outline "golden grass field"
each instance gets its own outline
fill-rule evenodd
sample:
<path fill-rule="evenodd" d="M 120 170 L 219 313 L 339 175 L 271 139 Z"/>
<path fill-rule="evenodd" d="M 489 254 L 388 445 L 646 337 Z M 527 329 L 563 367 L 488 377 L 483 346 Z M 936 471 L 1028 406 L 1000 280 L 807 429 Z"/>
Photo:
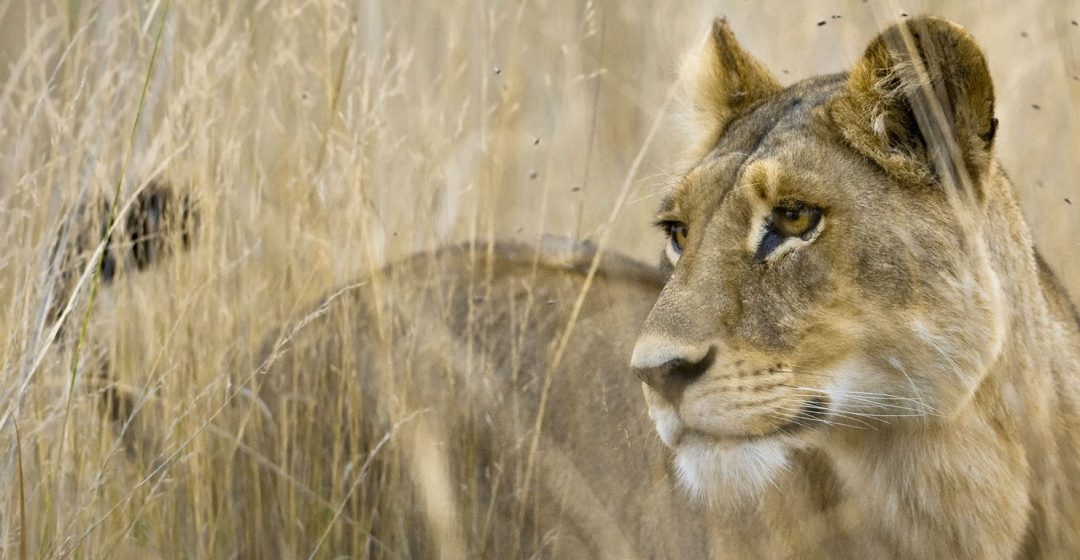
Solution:
<path fill-rule="evenodd" d="M 468 239 L 538 241 L 546 236 L 607 242 L 611 250 L 655 263 L 662 235 L 649 225 L 660 193 L 679 176 L 680 131 L 668 104 L 681 51 L 702 38 L 713 16 L 726 15 L 741 41 L 786 83 L 847 68 L 875 33 L 902 13 L 935 13 L 967 26 L 987 51 L 998 98 L 998 155 L 1016 186 L 1040 250 L 1074 295 L 1080 291 L 1080 2 L 990 2 L 760 1 L 654 2 L 524 0 L 513 2 L 322 0 L 100 0 L 0 0 L 0 334 L 0 558 L 231 557 L 236 552 L 235 522 L 219 504 L 236 480 L 214 468 L 238 446 L 218 428 L 236 375 L 229 365 L 248 361 L 268 334 L 302 315 L 323 294 L 404 255 Z M 118 190 L 121 207 L 155 178 L 194 198 L 200 211 L 197 241 L 157 266 L 96 289 L 97 275 L 85 274 L 61 330 L 48 314 L 58 272 L 53 253 L 66 225 L 80 222 L 79 207 L 96 207 Z M 127 452 L 101 407 L 102 362 L 115 383 L 147 400 L 141 418 L 163 441 L 140 452 Z"/>

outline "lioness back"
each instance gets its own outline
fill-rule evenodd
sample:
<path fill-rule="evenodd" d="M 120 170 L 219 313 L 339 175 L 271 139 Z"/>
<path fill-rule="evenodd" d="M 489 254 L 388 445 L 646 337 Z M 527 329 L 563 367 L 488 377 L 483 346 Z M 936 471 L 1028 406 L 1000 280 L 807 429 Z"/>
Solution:
<path fill-rule="evenodd" d="M 257 377 L 257 393 L 267 408 L 251 410 L 253 445 L 277 462 L 272 471 L 240 456 L 241 516 L 256 511 L 281 531 L 290 531 L 289 545 L 253 534 L 249 543 L 252 553 L 291 556 L 301 552 L 288 547 L 317 542 L 328 524 L 333 504 L 344 504 L 342 528 L 331 531 L 323 546 L 338 553 L 415 557 L 463 554 L 467 557 L 650 557 L 684 549 L 691 556 L 703 556 L 705 542 L 690 506 L 673 493 L 636 384 L 626 370 L 632 342 L 660 287 L 659 273 L 618 256 L 606 257 L 591 280 L 587 274 L 594 252 L 562 253 L 500 243 L 491 247 L 458 246 L 403 261 L 335 294 L 268 342 L 265 357 L 268 369 Z M 282 479 L 309 482 L 310 488 L 272 482 Z M 535 430 L 542 400 L 546 400 L 538 438 Z"/>

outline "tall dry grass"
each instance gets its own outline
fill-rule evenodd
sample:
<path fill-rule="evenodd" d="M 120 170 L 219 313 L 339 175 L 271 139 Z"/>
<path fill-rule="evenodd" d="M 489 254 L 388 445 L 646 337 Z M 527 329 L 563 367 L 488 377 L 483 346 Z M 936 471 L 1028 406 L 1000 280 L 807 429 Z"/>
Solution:
<path fill-rule="evenodd" d="M 998 90 L 999 156 L 1013 178 L 1043 254 L 1075 294 L 1080 294 L 1080 64 L 1080 7 L 1065 2 L 805 2 L 594 2 L 397 2 L 326 0 L 54 1 L 0 0 L 0 302 L 0 474 L 0 557 L 230 557 L 241 529 L 220 502 L 239 483 L 218 470 L 220 456 L 244 451 L 221 428 L 229 404 L 246 397 L 235 389 L 235 363 L 252 364 L 260 343 L 282 325 L 300 319 L 319 296 L 400 256 L 466 239 L 540 240 L 546 234 L 593 241 L 603 236 L 618 192 L 642 147 L 645 164 L 629 177 L 631 192 L 606 235 L 611 249 L 653 261 L 660 243 L 648 225 L 658 193 L 677 176 L 678 128 L 661 112 L 681 49 L 700 38 L 713 15 L 727 15 L 743 43 L 788 83 L 813 74 L 845 69 L 877 30 L 902 12 L 943 14 L 967 26 L 985 46 Z M 114 285 L 97 291 L 90 314 L 85 314 L 97 277 L 89 267 L 60 330 L 49 321 L 57 269 L 53 248 L 73 223 L 118 191 L 121 207 L 154 177 L 166 180 L 197 199 L 202 221 L 196 247 L 140 275 L 123 273 Z M 120 387 L 142 396 L 140 419 L 157 434 L 139 457 L 130 455 L 101 409 L 98 389 L 105 364 Z M 665 124 L 655 142 L 644 143 L 655 119 Z M 281 481 L 305 489 L 309 480 Z"/>

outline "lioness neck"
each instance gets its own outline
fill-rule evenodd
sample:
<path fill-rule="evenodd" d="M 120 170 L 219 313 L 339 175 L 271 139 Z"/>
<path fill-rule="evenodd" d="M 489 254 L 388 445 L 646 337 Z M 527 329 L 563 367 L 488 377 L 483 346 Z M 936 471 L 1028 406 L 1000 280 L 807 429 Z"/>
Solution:
<path fill-rule="evenodd" d="M 997 166 L 986 183 L 982 234 L 986 257 L 1001 291 L 1004 321 L 1002 347 L 970 399 L 954 414 L 928 422 L 897 423 L 877 431 L 852 431 L 842 448 L 828 451 L 850 499 L 837 509 L 841 527 L 874 554 L 886 551 L 893 557 L 1012 557 L 1020 551 L 1040 557 L 1053 557 L 1078 546 L 1074 528 L 1066 526 L 1065 520 L 1078 518 L 1080 499 L 1080 452 L 1066 436 L 1078 422 L 1075 372 L 1077 340 L 1075 325 L 1048 303 L 1061 297 L 1058 287 L 1042 279 L 1029 232 L 1010 183 Z M 878 539 L 865 539 L 872 532 Z"/>

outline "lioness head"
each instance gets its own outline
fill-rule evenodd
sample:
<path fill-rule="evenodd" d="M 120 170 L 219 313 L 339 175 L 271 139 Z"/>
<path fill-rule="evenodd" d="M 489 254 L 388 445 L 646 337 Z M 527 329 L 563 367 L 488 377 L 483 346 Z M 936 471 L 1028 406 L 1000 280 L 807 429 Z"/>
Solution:
<path fill-rule="evenodd" d="M 663 203 L 657 221 L 669 238 L 664 258 L 670 274 L 634 349 L 631 366 L 642 382 L 651 417 L 662 440 L 674 450 L 681 481 L 694 493 L 712 500 L 743 496 L 767 485 L 797 448 L 828 447 L 831 442 L 883 430 L 912 429 L 957 413 L 966 405 L 1001 350 L 1006 320 L 1001 309 L 1001 290 L 978 229 L 993 189 L 992 145 L 995 129 L 992 86 L 982 51 L 962 28 L 940 19 L 919 18 L 889 28 L 873 40 L 849 73 L 812 78 L 785 88 L 739 46 L 724 20 L 716 21 L 702 49 L 688 60 L 684 80 L 689 87 L 697 135 L 693 165 Z"/>

